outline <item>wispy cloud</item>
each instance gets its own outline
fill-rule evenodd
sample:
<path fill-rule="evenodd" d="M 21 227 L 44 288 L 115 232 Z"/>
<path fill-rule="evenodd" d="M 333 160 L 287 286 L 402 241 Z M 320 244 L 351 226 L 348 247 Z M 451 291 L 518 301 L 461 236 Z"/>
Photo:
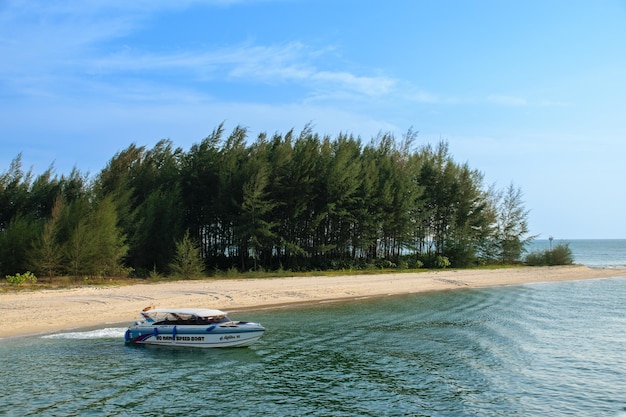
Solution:
<path fill-rule="evenodd" d="M 199 48 L 182 50 L 142 49 L 123 45 L 124 39 L 143 29 L 155 14 L 199 5 L 219 7 L 243 3 L 251 0 L 180 0 L 176 2 L 156 2 L 152 0 L 97 0 L 72 4 L 39 0 L 24 1 L 10 0 L 0 10 L 0 56 L 4 57 L 0 72 L 0 87 L 12 94 L 23 97 L 64 95 L 71 91 L 111 92 L 126 97 L 148 97 L 143 92 L 157 88 L 184 97 L 202 97 L 207 94 L 203 87 L 205 83 L 219 82 L 252 85 L 293 85 L 299 88 L 302 102 L 353 101 L 372 98 L 429 105 L 489 104 L 498 106 L 517 107 L 532 105 L 551 106 L 564 104 L 549 100 L 533 101 L 515 95 L 495 94 L 479 98 L 420 89 L 408 82 L 380 73 L 375 69 L 349 68 L 342 62 L 338 62 L 333 46 L 312 46 L 296 41 L 264 45 L 249 43 L 241 43 L 217 49 Z M 184 86 L 176 81 L 176 77 L 189 81 Z M 137 79 L 148 80 L 138 86 L 127 87 L 137 83 Z"/>
<path fill-rule="evenodd" d="M 260 1 L 262 0 L 180 0 L 170 1 L 136 0 L 131 1 L 123 0 L 92 0 L 84 2 L 64 2 L 45 0 L 6 0 L 0 16 L 19 16 L 48 17 L 71 16 L 77 18 L 81 17 L 98 16 L 108 13 L 128 13 L 147 14 L 172 10 L 179 10 L 199 5 L 223 7 Z"/>
<path fill-rule="evenodd" d="M 328 49 L 310 47 L 299 42 L 268 45 L 238 44 L 227 48 L 202 50 L 192 49 L 174 51 L 149 49 L 145 50 L 123 46 L 123 39 L 142 29 L 153 14 L 169 9 L 180 9 L 194 5 L 225 6 L 246 2 L 242 0 L 188 0 L 166 3 L 149 0 L 124 1 L 118 0 L 97 0 L 70 5 L 65 3 L 43 1 L 9 1 L 0 11 L 0 55 L 5 58 L 0 71 L 0 84 L 16 95 L 24 97 L 63 94 L 68 90 L 84 89 L 89 83 L 97 90 L 108 82 L 114 85 L 123 84 L 125 79 L 152 78 L 161 75 L 181 75 L 198 83 L 220 81 L 253 84 L 295 84 L 309 91 L 309 96 L 321 96 L 320 91 L 342 91 L 364 96 L 376 96 L 390 93 L 395 81 L 387 77 L 353 73 L 345 70 L 327 67 Z M 168 89 L 176 88 L 170 77 Z"/>
<path fill-rule="evenodd" d="M 97 72 L 150 71 L 160 70 L 165 71 L 181 71 L 201 77 L 211 78 L 224 77 L 233 80 L 244 80 L 251 83 L 255 82 L 272 84 L 285 83 L 294 83 L 307 84 L 312 87 L 329 86 L 369 96 L 385 95 L 392 91 L 395 81 L 388 77 L 359 75 L 343 70 L 336 71 L 318 68 L 316 61 L 323 61 L 324 51 L 310 48 L 300 42 L 292 42 L 281 45 L 264 46 L 252 45 L 241 45 L 220 50 L 204 51 L 188 51 L 180 53 L 155 53 L 137 54 L 129 50 L 107 57 L 100 58 L 94 62 L 92 69 Z"/>
<path fill-rule="evenodd" d="M 522 97 L 505 95 L 490 95 L 486 97 L 486 101 L 493 104 L 509 106 L 525 106 L 529 104 L 527 99 Z"/>
<path fill-rule="evenodd" d="M 381 96 L 390 93 L 394 88 L 396 81 L 387 77 L 365 76 L 359 76 L 343 71 L 336 72 L 328 71 L 319 71 L 312 74 L 311 79 L 319 82 L 328 83 L 343 87 L 349 90 L 370 96 Z"/>
<path fill-rule="evenodd" d="M 544 107 L 566 107 L 570 106 L 570 103 L 566 101 L 554 100 L 545 99 L 541 99 L 538 103 L 539 106 Z"/>
<path fill-rule="evenodd" d="M 395 81 L 388 77 L 357 74 L 343 70 L 325 69 L 326 50 L 307 46 L 298 42 L 274 45 L 240 45 L 214 50 L 157 51 L 153 50 L 145 51 L 124 47 L 113 53 L 99 49 L 98 44 L 110 39 L 123 36 L 126 32 L 131 31 L 134 23 L 122 19 L 109 25 L 89 25 L 80 23 L 53 30 L 40 29 L 0 46 L 4 56 L 12 56 L 11 63 L 0 70 L 0 78 L 11 78 L 15 88 L 23 88 L 22 93 L 27 94 L 29 90 L 44 90 L 46 86 L 33 87 L 38 83 L 64 84 L 73 80 L 67 77 L 75 76 L 74 83 L 89 76 L 101 76 L 119 79 L 145 74 L 152 76 L 162 74 L 182 74 L 197 81 L 243 81 L 247 83 L 275 84 L 296 83 L 302 87 L 317 91 L 326 89 L 337 92 L 341 90 L 365 96 L 377 96 L 387 94 L 393 89 Z M 66 79 L 60 80 L 52 74 L 63 73 Z M 75 33 L 81 33 L 81 40 L 75 40 Z"/>
<path fill-rule="evenodd" d="M 512 107 L 565 107 L 569 105 L 566 101 L 543 99 L 545 98 L 533 99 L 511 95 L 488 95 L 485 100 L 487 103 L 501 106 Z"/>
<path fill-rule="evenodd" d="M 471 101 L 470 99 L 461 97 L 456 95 L 451 95 L 418 89 L 413 88 L 410 86 L 406 86 L 400 94 L 408 101 L 423 104 L 430 104 L 453 105 L 467 103 Z"/>
<path fill-rule="evenodd" d="M 401 93 L 406 100 L 422 104 L 445 105 L 489 105 L 501 107 L 563 107 L 569 104 L 563 101 L 543 99 L 532 99 L 520 96 L 503 94 L 491 94 L 483 97 L 456 95 L 449 95 L 421 90 L 415 90 L 408 87 Z"/>
<path fill-rule="evenodd" d="M 245 2 L 250 0 L 183 0 L 164 2 L 157 2 L 150 0 L 125 1 L 121 0 L 96 0 L 85 2 L 53 2 L 46 0 L 9 0 L 0 7 L 0 54 L 5 58 L 0 69 L 0 77 L 49 72 L 72 71 L 81 72 L 111 52 L 102 45 L 127 37 L 142 29 L 154 15 L 172 10 L 181 10 L 195 5 L 226 6 Z"/>

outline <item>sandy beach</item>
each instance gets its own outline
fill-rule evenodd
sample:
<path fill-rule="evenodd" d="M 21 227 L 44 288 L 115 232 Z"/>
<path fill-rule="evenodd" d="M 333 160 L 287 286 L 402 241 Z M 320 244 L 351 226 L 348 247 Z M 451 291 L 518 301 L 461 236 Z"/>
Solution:
<path fill-rule="evenodd" d="M 0 294 L 0 311 L 4 320 L 0 330 L 0 338 L 63 331 L 92 326 L 123 326 L 138 318 L 140 310 L 150 305 L 161 307 L 198 307 L 215 308 L 231 312 L 256 309 L 281 308 L 291 305 L 435 291 L 541 282 L 600 278 L 626 276 L 626 269 L 594 269 L 583 266 L 561 266 L 557 267 L 534 267 L 488 270 L 447 270 L 412 273 L 400 273 L 373 275 L 352 275 L 329 277 L 268 278 L 264 279 L 213 279 L 105 287 L 87 286 L 67 289 L 30 291 Z"/>

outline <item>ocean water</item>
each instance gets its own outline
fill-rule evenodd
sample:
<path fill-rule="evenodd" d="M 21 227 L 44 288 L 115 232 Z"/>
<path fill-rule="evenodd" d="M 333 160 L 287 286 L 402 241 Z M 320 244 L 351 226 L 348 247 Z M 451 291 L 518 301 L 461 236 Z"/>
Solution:
<path fill-rule="evenodd" d="M 572 240 L 554 239 L 552 242 L 552 248 L 558 244 L 567 244 L 572 251 L 575 263 L 582 264 L 595 268 L 626 268 L 626 239 L 576 239 Z M 551 248 L 549 239 L 540 239 L 532 241 L 528 248 L 529 251 L 541 251 Z"/>
<path fill-rule="evenodd" d="M 0 415 L 15 416 L 263 416 L 626 416 L 626 277 L 447 291 L 231 314 L 232 318 L 259 321 L 268 329 L 263 338 L 250 348 L 205 350 L 128 346 L 123 343 L 125 327 L 113 326 L 63 333 L 0 340 Z"/>

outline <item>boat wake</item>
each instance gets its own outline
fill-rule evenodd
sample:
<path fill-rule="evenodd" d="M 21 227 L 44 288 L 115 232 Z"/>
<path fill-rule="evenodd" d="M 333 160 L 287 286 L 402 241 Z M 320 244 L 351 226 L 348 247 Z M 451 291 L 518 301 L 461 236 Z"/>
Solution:
<path fill-rule="evenodd" d="M 106 328 L 88 331 L 78 332 L 59 333 L 42 336 L 42 338 L 47 339 L 91 339 L 114 338 L 123 338 L 127 328 L 123 328 Z"/>

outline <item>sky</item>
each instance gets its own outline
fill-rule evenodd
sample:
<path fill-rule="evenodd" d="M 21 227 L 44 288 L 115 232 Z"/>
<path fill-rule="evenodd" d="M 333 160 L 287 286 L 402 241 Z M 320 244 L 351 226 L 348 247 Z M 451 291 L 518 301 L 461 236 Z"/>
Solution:
<path fill-rule="evenodd" d="M 92 0 L 88 1 L 0 0 L 0 173 L 7 172 L 12 161 L 21 152 L 23 168 L 39 174 L 52 166 L 57 175 L 69 174 L 73 168 L 94 177 L 116 153 L 133 144 L 150 148 L 163 138 L 186 151 L 223 123 L 227 134 L 239 125 L 247 128 L 252 142 L 260 133 L 300 132 L 308 123 L 320 135 L 354 134 L 365 144 L 381 133 L 392 133 L 399 141 L 409 129 L 419 132 L 415 146 L 447 142 L 453 159 L 483 173 L 486 187 L 506 188 L 511 184 L 522 189 L 531 234 L 543 239 L 626 238 L 626 162 L 626 0 L 413 0 Z"/>

